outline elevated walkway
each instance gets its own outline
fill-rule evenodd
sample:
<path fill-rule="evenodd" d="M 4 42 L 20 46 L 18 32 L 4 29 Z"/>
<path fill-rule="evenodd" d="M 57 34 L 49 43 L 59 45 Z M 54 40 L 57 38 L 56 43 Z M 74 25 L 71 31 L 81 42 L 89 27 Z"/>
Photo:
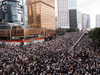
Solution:
<path fill-rule="evenodd" d="M 87 32 L 86 30 L 77 41 L 77 42 L 71 47 L 70 52 L 78 43 L 84 36 Z"/>
<path fill-rule="evenodd" d="M 75 47 L 84 36 L 84 35 L 88 33 L 87 32 L 86 30 L 82 35 L 77 41 L 71 48 L 69 51 L 69 52 L 75 48 Z M 94 51 L 96 55 L 100 57 L 100 55 L 95 51 Z"/>

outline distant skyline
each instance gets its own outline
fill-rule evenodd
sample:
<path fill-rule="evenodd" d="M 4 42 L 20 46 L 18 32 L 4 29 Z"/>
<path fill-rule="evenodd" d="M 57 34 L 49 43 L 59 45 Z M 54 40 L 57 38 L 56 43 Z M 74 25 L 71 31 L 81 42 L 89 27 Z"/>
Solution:
<path fill-rule="evenodd" d="M 90 14 L 91 26 L 91 28 L 94 28 L 96 25 L 96 15 L 99 14 L 100 14 L 100 8 L 99 10 L 100 4 L 100 0 L 77 0 L 77 11 L 81 11 L 83 13 Z"/>
<path fill-rule="evenodd" d="M 100 4 L 100 0 L 77 0 L 77 11 L 80 11 L 81 13 L 85 13 L 90 15 L 91 24 L 91 28 L 97 27 L 96 26 L 96 15 L 99 14 L 100 14 L 100 8 L 99 10 Z M 55 10 L 56 8 L 55 16 L 57 16 L 57 0 L 55 0 Z"/>

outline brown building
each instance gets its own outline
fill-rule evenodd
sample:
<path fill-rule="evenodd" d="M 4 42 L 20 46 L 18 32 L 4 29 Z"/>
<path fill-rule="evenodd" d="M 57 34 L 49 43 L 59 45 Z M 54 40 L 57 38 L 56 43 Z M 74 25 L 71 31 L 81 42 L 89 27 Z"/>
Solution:
<path fill-rule="evenodd" d="M 56 0 L 27 0 L 28 14 L 28 25 L 30 25 L 30 27 L 39 28 L 44 28 L 51 29 L 55 30 L 55 2 L 54 1 Z"/>
<path fill-rule="evenodd" d="M 23 41 L 21 42 L 29 40 L 33 41 L 33 39 L 38 39 L 45 38 L 43 39 L 48 38 L 53 37 L 53 36 L 55 32 L 54 29 L 55 31 L 55 9 L 54 0 L 27 0 L 28 10 L 28 25 L 30 25 L 30 27 L 24 28 L 23 29 L 21 25 L 17 25 L 17 27 L 15 23 L 12 23 L 0 22 L 0 42 L 5 41 L 10 41 L 8 42 L 15 41 Z M 11 11 L 10 13 L 12 13 Z"/>

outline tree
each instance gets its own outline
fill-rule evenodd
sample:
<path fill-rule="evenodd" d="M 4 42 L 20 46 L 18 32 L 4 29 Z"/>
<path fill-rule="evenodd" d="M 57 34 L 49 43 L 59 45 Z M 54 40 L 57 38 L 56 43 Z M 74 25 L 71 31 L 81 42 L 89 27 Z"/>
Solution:
<path fill-rule="evenodd" d="M 92 29 L 92 30 L 88 32 L 89 38 L 91 38 L 94 43 L 96 42 L 100 43 L 100 28 L 94 28 L 96 29 Z"/>
<path fill-rule="evenodd" d="M 90 30 L 92 31 L 88 31 L 89 39 L 90 37 L 93 42 L 95 48 L 93 49 L 96 49 L 96 44 L 98 44 L 99 46 L 100 42 L 100 28 L 96 28 L 94 29 Z"/>

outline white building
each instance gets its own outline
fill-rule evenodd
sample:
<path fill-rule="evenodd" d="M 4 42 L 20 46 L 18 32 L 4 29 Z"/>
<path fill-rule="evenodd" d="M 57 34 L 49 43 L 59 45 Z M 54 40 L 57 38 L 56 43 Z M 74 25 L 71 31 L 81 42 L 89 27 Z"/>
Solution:
<path fill-rule="evenodd" d="M 24 15 L 23 19 L 24 25 L 26 28 L 28 26 L 28 22 L 27 13 L 27 0 L 19 0 L 23 6 L 23 17 Z"/>
<path fill-rule="evenodd" d="M 90 15 L 88 13 L 87 18 L 87 28 L 90 28 Z"/>
<path fill-rule="evenodd" d="M 79 12 L 77 12 L 77 19 L 78 29 L 81 30 L 82 30 L 82 14 L 79 10 Z"/>
<path fill-rule="evenodd" d="M 82 14 L 82 30 L 85 30 L 87 27 L 87 14 Z"/>
<path fill-rule="evenodd" d="M 98 15 L 96 15 L 96 27 L 100 27 L 100 14 Z"/>
<path fill-rule="evenodd" d="M 57 28 L 69 28 L 69 13 L 68 4 L 68 0 L 57 0 L 58 12 L 58 21 Z"/>
<path fill-rule="evenodd" d="M 79 30 L 87 30 L 85 29 L 90 28 L 90 15 L 85 13 L 86 14 L 84 14 L 79 11 L 78 13 L 77 11 L 77 22 Z"/>

